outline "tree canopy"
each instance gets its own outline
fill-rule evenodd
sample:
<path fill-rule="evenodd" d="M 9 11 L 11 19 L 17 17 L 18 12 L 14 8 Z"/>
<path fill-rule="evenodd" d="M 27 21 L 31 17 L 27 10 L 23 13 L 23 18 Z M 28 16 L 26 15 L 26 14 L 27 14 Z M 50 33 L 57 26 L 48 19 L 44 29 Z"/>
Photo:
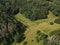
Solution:
<path fill-rule="evenodd" d="M 19 12 L 19 8 L 17 4 L 17 0 L 0 0 L 0 45 L 9 45 L 7 44 L 11 45 L 14 41 L 19 42 L 20 42 L 25 39 L 25 35 L 24 34 L 26 26 L 24 25 L 23 24 L 23 23 L 17 21 L 14 17 L 14 15 L 15 15 Z M 18 36 L 17 37 L 17 35 L 18 35 Z M 15 38 L 17 39 L 14 39 Z"/>
<path fill-rule="evenodd" d="M 46 19 L 49 12 L 48 13 L 49 7 L 49 2 L 45 0 L 27 0 L 29 1 L 25 0 L 24 1 L 22 0 L 20 4 L 20 13 L 23 14 L 28 18 L 32 20 L 45 19 Z"/>

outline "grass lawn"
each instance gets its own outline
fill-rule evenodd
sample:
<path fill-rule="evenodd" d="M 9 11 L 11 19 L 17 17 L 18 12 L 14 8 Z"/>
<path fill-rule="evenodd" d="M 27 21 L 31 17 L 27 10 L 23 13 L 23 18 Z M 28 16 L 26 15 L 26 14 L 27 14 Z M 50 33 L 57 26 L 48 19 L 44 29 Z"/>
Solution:
<path fill-rule="evenodd" d="M 35 21 L 31 21 L 25 17 L 23 15 L 19 13 L 15 16 L 17 20 L 23 23 L 24 25 L 28 26 L 26 29 L 26 30 L 25 34 L 26 38 L 25 40 L 18 44 L 15 45 L 23 45 L 25 41 L 26 42 L 28 43 L 25 45 L 43 45 L 43 41 L 41 40 L 38 44 L 36 41 L 36 32 L 39 30 L 44 33 L 48 35 L 50 34 L 48 33 L 54 30 L 60 29 L 60 25 L 55 23 L 53 22 L 55 21 L 54 20 L 59 17 L 54 16 L 50 11 L 47 19 L 43 19 Z M 51 25 L 50 25 L 50 22 L 52 22 L 55 24 Z M 32 41 L 33 39 L 33 43 Z"/>

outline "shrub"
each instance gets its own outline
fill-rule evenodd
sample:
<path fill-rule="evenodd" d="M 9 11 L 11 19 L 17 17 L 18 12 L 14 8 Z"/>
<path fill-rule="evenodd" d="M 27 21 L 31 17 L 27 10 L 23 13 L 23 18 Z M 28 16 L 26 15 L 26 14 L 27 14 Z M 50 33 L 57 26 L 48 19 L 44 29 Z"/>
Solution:
<path fill-rule="evenodd" d="M 38 30 L 36 34 L 40 36 L 41 34 L 40 30 Z"/>
<path fill-rule="evenodd" d="M 53 25 L 55 23 L 51 22 L 50 21 L 50 25 Z"/>
<path fill-rule="evenodd" d="M 55 19 L 54 23 L 60 24 L 60 19 Z"/>
<path fill-rule="evenodd" d="M 32 42 L 34 41 L 33 39 Z"/>
<path fill-rule="evenodd" d="M 26 43 L 28 42 L 24 42 L 24 45 L 28 44 Z"/>
<path fill-rule="evenodd" d="M 39 41 L 39 37 L 36 37 L 37 44 L 38 42 L 39 44 L 40 39 Z"/>

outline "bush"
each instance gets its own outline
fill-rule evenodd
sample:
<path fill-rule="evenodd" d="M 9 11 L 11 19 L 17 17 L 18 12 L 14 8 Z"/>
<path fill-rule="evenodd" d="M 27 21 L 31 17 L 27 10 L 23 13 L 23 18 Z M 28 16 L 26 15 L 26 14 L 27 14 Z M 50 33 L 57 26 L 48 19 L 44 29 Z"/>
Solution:
<path fill-rule="evenodd" d="M 40 36 L 41 34 L 40 30 L 38 30 L 36 34 Z"/>
<path fill-rule="evenodd" d="M 40 40 L 39 37 L 36 37 L 37 44 L 38 43 L 39 43 Z"/>
<path fill-rule="evenodd" d="M 14 40 L 17 42 L 15 43 L 20 43 L 26 38 L 24 34 L 19 34 L 17 33 L 14 38 Z"/>
<path fill-rule="evenodd" d="M 40 38 L 43 40 L 47 38 L 49 36 L 45 34 L 42 34 Z"/>
<path fill-rule="evenodd" d="M 60 24 L 60 19 L 55 19 L 54 23 Z"/>
<path fill-rule="evenodd" d="M 32 42 L 34 41 L 33 39 Z"/>
<path fill-rule="evenodd" d="M 24 45 L 28 44 L 26 43 L 28 42 L 24 42 Z"/>
<path fill-rule="evenodd" d="M 50 25 L 53 25 L 55 23 L 51 22 L 50 21 Z"/>
<path fill-rule="evenodd" d="M 39 42 L 39 41 L 47 39 L 48 35 L 44 34 L 45 33 L 40 32 L 40 30 L 37 31 L 36 41 Z"/>

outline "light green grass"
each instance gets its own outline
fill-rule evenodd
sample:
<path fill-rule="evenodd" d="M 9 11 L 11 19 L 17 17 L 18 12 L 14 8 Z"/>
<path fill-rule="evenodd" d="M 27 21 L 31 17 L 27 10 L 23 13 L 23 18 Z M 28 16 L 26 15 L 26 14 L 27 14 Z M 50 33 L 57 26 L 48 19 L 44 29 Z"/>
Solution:
<path fill-rule="evenodd" d="M 28 28 L 26 28 L 26 32 L 25 33 L 26 39 L 20 43 L 15 45 L 23 45 L 23 44 L 26 40 L 28 42 L 27 45 L 43 45 L 43 41 L 40 41 L 38 44 L 36 41 L 36 34 L 37 30 L 39 30 L 44 33 L 48 35 L 50 34 L 48 33 L 54 30 L 56 30 L 60 28 L 60 25 L 55 23 L 53 24 L 55 25 L 50 25 L 50 22 L 54 22 L 54 20 L 58 17 L 55 17 L 50 11 L 47 19 L 43 19 L 35 21 L 31 21 L 25 17 L 21 14 L 19 13 L 15 16 L 17 20 L 23 23 L 23 24 L 28 26 Z M 33 42 L 30 40 L 35 40 Z"/>
<path fill-rule="evenodd" d="M 31 25 L 32 21 L 31 21 L 22 15 L 23 14 L 18 13 L 15 17 L 16 17 L 16 19 L 24 24 L 24 25 L 29 26 Z"/>

